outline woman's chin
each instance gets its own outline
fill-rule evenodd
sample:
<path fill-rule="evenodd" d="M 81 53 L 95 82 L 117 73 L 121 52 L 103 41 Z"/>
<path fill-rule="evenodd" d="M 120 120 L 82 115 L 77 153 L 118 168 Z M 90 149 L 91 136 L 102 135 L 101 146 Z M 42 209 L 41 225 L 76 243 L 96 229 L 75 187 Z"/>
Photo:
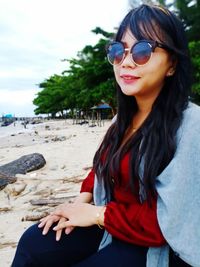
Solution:
<path fill-rule="evenodd" d="M 134 96 L 138 94 L 139 93 L 138 90 L 137 90 L 133 88 L 121 88 L 121 89 L 123 93 L 124 94 L 128 96 Z"/>

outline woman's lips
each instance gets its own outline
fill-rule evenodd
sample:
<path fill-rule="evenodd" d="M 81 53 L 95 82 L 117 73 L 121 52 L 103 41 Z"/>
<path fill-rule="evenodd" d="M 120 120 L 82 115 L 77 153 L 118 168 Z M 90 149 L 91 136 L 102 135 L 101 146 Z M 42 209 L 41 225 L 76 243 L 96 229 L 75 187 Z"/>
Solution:
<path fill-rule="evenodd" d="M 120 77 L 123 81 L 123 82 L 127 84 L 131 84 L 135 82 L 139 79 L 141 78 L 136 76 L 124 74 L 122 75 L 120 75 Z"/>

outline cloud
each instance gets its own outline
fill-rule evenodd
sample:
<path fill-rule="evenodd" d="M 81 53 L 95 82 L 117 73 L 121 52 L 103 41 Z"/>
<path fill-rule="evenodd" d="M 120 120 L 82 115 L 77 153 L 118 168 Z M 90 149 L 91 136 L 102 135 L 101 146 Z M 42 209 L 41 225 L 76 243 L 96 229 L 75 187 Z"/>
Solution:
<path fill-rule="evenodd" d="M 55 73 L 59 74 L 64 70 L 68 68 L 67 62 L 61 62 L 61 59 L 68 59 L 76 56 L 77 52 L 81 50 L 86 44 L 94 44 L 100 38 L 91 32 L 97 25 L 108 31 L 113 31 L 114 27 L 118 26 L 119 22 L 127 11 L 127 0 L 103 0 L 99 1 L 89 0 L 75 0 L 71 1 L 61 0 L 53 0 L 49 1 L 45 0 L 0 0 L 0 52 L 0 97 L 5 102 L 0 101 L 0 113 L 6 109 L 10 109 L 14 107 L 18 110 L 27 110 L 27 103 L 23 99 L 27 98 L 33 113 L 32 101 L 38 90 L 37 84 Z M 16 99 L 16 103 L 12 99 Z"/>
<path fill-rule="evenodd" d="M 36 94 L 35 89 L 29 90 L 22 90 L 12 91 L 1 89 L 0 96 L 0 103 L 1 115 L 5 114 L 10 113 L 16 116 L 17 117 L 30 116 L 34 116 L 34 112 L 32 111 L 36 108 L 31 101 L 35 98 Z"/>

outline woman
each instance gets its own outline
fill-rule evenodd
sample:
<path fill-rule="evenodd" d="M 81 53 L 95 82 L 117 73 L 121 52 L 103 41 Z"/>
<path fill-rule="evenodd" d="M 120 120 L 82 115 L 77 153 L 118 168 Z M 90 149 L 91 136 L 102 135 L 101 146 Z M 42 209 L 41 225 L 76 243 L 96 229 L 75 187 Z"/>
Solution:
<path fill-rule="evenodd" d="M 12 267 L 29 266 L 74 266 L 78 267 L 93 266 L 114 266 L 119 267 L 140 266 L 157 267 L 176 266 L 200 266 L 199 246 L 200 242 L 199 222 L 200 216 L 198 209 L 200 202 L 199 191 L 200 187 L 198 166 L 200 162 L 199 152 L 200 122 L 200 108 L 188 102 L 188 93 L 190 89 L 190 63 L 187 44 L 182 24 L 169 10 L 159 6 L 142 5 L 130 11 L 123 20 L 119 28 L 114 41 L 109 44 L 107 48 L 108 61 L 112 64 L 117 84 L 118 106 L 118 113 L 94 157 L 93 168 L 82 184 L 81 192 L 73 204 L 62 204 L 50 215 L 42 219 L 39 225 L 34 225 L 27 230 L 20 239 Z"/>

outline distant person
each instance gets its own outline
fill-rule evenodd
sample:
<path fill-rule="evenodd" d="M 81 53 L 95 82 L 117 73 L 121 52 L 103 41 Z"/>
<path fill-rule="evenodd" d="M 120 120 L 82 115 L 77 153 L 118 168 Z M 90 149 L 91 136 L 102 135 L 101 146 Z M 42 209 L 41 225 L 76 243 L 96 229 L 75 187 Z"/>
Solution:
<path fill-rule="evenodd" d="M 190 60 L 188 54 L 188 47 L 182 23 L 172 12 L 161 6 L 143 4 L 137 8 L 130 11 L 123 20 L 113 41 L 108 45 L 107 52 L 108 60 L 112 64 L 117 84 L 118 106 L 118 114 L 111 125 L 94 157 L 93 168 L 82 184 L 81 192 L 73 204 L 64 204 L 59 206 L 48 216 L 42 219 L 39 225 L 33 225 L 22 236 L 19 242 L 12 267 L 32 266 L 65 267 L 71 266 L 76 267 L 161 267 L 200 266 L 200 165 L 200 108 L 188 101 L 188 94 L 191 86 L 190 77 Z"/>
<path fill-rule="evenodd" d="M 23 122 L 24 129 L 28 128 L 27 127 L 27 121 L 25 119 Z"/>

